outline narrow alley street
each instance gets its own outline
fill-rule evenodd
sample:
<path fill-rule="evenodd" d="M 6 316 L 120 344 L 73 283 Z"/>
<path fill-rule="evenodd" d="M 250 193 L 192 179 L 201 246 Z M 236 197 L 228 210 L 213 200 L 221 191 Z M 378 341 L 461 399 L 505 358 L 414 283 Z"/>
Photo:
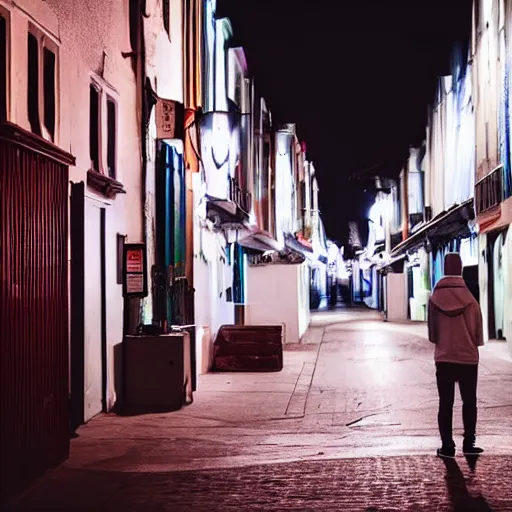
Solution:
<path fill-rule="evenodd" d="M 512 4 L 512 0 L 459 0 L 448 2 L 320 2 L 209 0 L 0 0 L 0 511 L 259 511 L 512 510 Z M 457 389 L 452 421 L 453 376 L 461 382 L 464 397 L 465 447 L 475 458 L 464 457 L 461 397 Z"/>
<path fill-rule="evenodd" d="M 434 456 L 438 443 L 436 419 L 437 403 L 432 347 L 426 338 L 425 323 L 385 324 L 376 313 L 356 309 L 317 313 L 303 342 L 286 346 L 284 371 L 277 373 L 212 373 L 201 376 L 193 404 L 175 413 L 123 417 L 112 414 L 102 414 L 78 430 L 78 438 L 72 441 L 70 458 L 58 469 L 41 480 L 15 504 L 12 510 L 85 510 L 89 511 L 202 510 L 512 510 L 510 483 L 512 476 L 512 361 L 489 345 L 481 349 L 477 441 L 486 451 L 472 467 L 459 452 L 456 459 L 445 463 Z M 462 432 L 460 402 L 457 394 L 454 416 L 455 439 L 460 449 Z"/>

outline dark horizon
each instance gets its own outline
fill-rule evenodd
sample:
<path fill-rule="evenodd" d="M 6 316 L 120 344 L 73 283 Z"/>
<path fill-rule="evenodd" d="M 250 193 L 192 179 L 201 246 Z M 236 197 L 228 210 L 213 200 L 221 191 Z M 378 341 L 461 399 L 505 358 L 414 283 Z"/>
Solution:
<path fill-rule="evenodd" d="M 364 6 L 338 6 L 327 9 L 299 9 L 288 1 L 272 2 L 264 0 L 255 5 L 234 0 L 218 0 L 218 15 L 231 18 L 236 44 L 244 47 L 248 59 L 249 71 L 255 78 L 256 86 L 265 97 L 277 123 L 296 122 L 299 137 L 307 143 L 309 159 L 315 162 L 320 189 L 320 206 L 328 237 L 342 243 L 346 241 L 348 220 L 364 221 L 373 197 L 367 180 L 348 180 L 352 174 L 363 171 L 396 177 L 407 158 L 409 147 L 421 144 L 424 138 L 428 107 L 433 98 L 438 76 L 450 73 L 450 55 L 455 44 L 468 45 L 472 10 L 470 0 L 458 0 L 449 4 L 436 1 L 413 6 L 409 3 L 397 2 L 384 6 L 378 2 L 365 2 Z"/>

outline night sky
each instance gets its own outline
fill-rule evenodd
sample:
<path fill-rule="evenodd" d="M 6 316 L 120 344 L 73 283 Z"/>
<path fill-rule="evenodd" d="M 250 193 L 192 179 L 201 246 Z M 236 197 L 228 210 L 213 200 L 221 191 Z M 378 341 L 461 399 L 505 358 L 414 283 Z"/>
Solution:
<path fill-rule="evenodd" d="M 419 144 L 424 137 L 428 105 L 433 98 L 437 76 L 448 72 L 450 48 L 457 42 L 468 43 L 471 23 L 471 0 L 411 0 L 407 1 L 319 0 L 305 2 L 286 0 L 218 0 L 218 15 L 230 17 L 233 25 L 236 44 L 245 47 L 250 72 L 255 78 L 256 86 L 269 104 L 275 122 L 296 122 L 300 138 L 307 143 L 308 157 L 315 162 L 320 188 L 320 207 L 328 236 L 342 244 L 346 241 L 347 221 L 365 218 L 373 195 L 364 180 L 349 181 L 349 175 L 367 170 L 372 174 L 396 175 L 403 165 L 410 145 Z"/>

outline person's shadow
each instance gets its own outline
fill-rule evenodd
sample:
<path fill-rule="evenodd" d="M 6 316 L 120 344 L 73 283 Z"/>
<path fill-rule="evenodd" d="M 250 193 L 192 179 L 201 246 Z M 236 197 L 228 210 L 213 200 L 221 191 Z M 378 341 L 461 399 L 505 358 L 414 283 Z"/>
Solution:
<path fill-rule="evenodd" d="M 447 489 L 451 503 L 455 512 L 469 511 L 477 511 L 481 512 L 493 510 L 486 500 L 484 496 L 481 495 L 474 497 L 469 494 L 463 474 L 458 464 L 455 459 L 442 458 L 446 468 L 446 481 Z M 467 456 L 466 459 L 473 474 L 475 472 L 478 456 Z"/>

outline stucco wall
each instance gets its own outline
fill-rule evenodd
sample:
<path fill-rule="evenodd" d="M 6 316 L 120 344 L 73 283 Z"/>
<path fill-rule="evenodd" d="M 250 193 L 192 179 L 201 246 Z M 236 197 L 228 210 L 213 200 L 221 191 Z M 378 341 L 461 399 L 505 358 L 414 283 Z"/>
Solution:
<path fill-rule="evenodd" d="M 169 35 L 165 30 L 163 21 L 161 0 L 148 0 L 146 4 L 146 12 L 149 16 L 144 19 L 144 26 L 146 61 L 146 73 L 150 80 L 155 91 L 159 97 L 176 101 L 183 103 L 183 43 L 182 4 L 181 0 L 170 0 L 170 26 Z"/>
<path fill-rule="evenodd" d="M 479 251 L 479 260 L 478 264 L 479 272 L 479 299 L 483 322 L 483 334 L 485 343 L 489 339 L 488 318 L 488 268 L 485 255 L 486 254 L 487 240 L 487 235 L 483 234 L 478 235 Z"/>
<path fill-rule="evenodd" d="M 505 289 L 504 312 L 504 335 L 507 341 L 510 353 L 512 354 L 512 229 L 509 227 L 505 244 L 503 251 L 504 288 Z"/>
<path fill-rule="evenodd" d="M 220 261 L 220 248 L 225 246 L 225 240 L 221 234 L 211 232 L 203 226 L 200 212 L 201 208 L 202 186 L 200 173 L 196 173 L 193 177 L 194 207 L 193 241 L 194 257 L 193 261 L 195 309 L 195 322 L 198 327 L 208 327 L 211 344 L 213 342 L 220 326 L 226 324 L 234 324 L 234 303 L 226 300 L 226 288 L 232 285 L 233 268 L 225 262 Z M 206 346 L 202 352 L 207 355 Z"/>
<path fill-rule="evenodd" d="M 91 75 L 95 75 L 100 83 L 104 84 L 117 102 L 117 179 L 122 182 L 127 193 L 110 200 L 98 195 L 91 189 L 86 189 L 86 196 L 106 210 L 106 281 L 108 368 L 108 405 L 112 405 L 116 399 L 114 380 L 114 347 L 122 342 L 123 326 L 123 309 L 122 286 L 117 283 L 116 233 L 127 234 L 127 242 L 138 242 L 142 240 L 141 192 L 141 158 L 135 75 L 129 58 L 123 58 L 122 52 L 130 52 L 128 2 L 121 0 L 48 0 L 44 1 L 17 0 L 15 6 L 9 2 L 1 2 L 10 10 L 11 18 L 11 120 L 26 129 L 30 129 L 27 111 L 27 33 L 30 22 L 47 35 L 58 47 L 57 72 L 56 145 L 76 156 L 76 166 L 70 169 L 70 182 L 85 182 L 90 163 L 89 148 L 89 90 Z M 99 265 L 97 249 L 100 233 L 98 239 L 85 242 L 85 260 L 87 265 Z M 97 300 L 97 290 L 86 287 L 85 306 L 86 324 L 90 319 L 92 308 L 87 307 Z"/>
<path fill-rule="evenodd" d="M 404 321 L 408 319 L 407 288 L 407 277 L 405 273 L 389 273 L 387 276 L 387 321 Z"/>
<path fill-rule="evenodd" d="M 89 87 L 91 75 L 96 75 L 113 89 L 114 97 L 118 100 L 117 179 L 122 182 L 127 192 L 126 197 L 119 195 L 115 201 L 98 198 L 116 212 L 120 226 L 131 239 L 139 241 L 141 237 L 140 199 L 140 150 L 139 125 L 137 117 L 135 76 L 129 59 L 122 58 L 122 52 L 130 51 L 128 15 L 128 4 L 120 0 L 103 1 L 87 0 L 34 2 L 29 0 L 16 1 L 17 7 L 11 9 L 11 53 L 12 121 L 26 129 L 30 129 L 27 114 L 27 72 L 27 33 L 29 20 L 48 33 L 58 46 L 58 75 L 57 79 L 58 115 L 56 144 L 76 156 L 76 167 L 70 168 L 70 182 L 86 181 L 86 172 L 90 167 L 89 144 Z M 95 196 L 89 189 L 88 195 Z"/>
<path fill-rule="evenodd" d="M 299 341 L 306 331 L 310 321 L 309 304 L 309 283 L 305 277 L 307 270 L 306 264 L 298 265 L 282 264 L 259 266 L 249 266 L 247 270 L 247 296 L 246 325 L 285 325 L 285 343 L 295 343 Z"/>
<path fill-rule="evenodd" d="M 473 27 L 473 44 L 474 58 L 473 88 L 475 95 L 475 120 L 477 181 L 497 166 L 498 162 L 498 121 L 500 77 L 500 65 L 499 22 L 500 0 L 476 0 L 475 7 L 480 7 L 480 27 Z"/>
<path fill-rule="evenodd" d="M 163 18 L 162 0 L 148 0 L 146 4 L 146 16 L 144 22 L 145 56 L 146 60 L 145 69 L 153 89 L 160 98 L 183 102 L 183 67 L 182 4 L 181 0 L 170 0 L 170 28 L 169 33 L 165 30 Z M 155 263 L 155 213 L 155 176 L 157 161 L 156 149 L 157 145 L 157 136 L 155 108 L 153 108 L 148 129 L 147 145 L 146 186 L 145 206 L 148 267 L 149 271 Z M 143 302 L 143 321 L 147 324 L 152 323 L 153 313 L 153 307 L 151 293 Z M 149 288 L 151 290 L 151 272 L 148 272 Z M 182 151 L 182 145 L 180 141 L 176 141 L 178 146 Z"/>
<path fill-rule="evenodd" d="M 137 116 L 135 78 L 130 59 L 123 58 L 122 52 L 130 51 L 128 15 L 128 4 L 120 0 L 103 1 L 87 0 L 33 2 L 29 0 L 20 0 L 11 11 L 12 91 L 12 121 L 29 130 L 26 104 L 27 86 L 27 33 L 29 20 L 40 26 L 59 47 L 57 87 L 58 91 L 58 130 L 56 140 L 58 146 L 72 153 L 76 158 L 76 167 L 71 169 L 70 181 L 83 181 L 90 166 L 89 147 L 89 87 L 91 74 L 95 74 L 112 87 L 118 102 L 118 150 L 117 177 L 131 196 L 129 209 L 123 204 L 119 209 L 123 214 L 133 212 L 133 202 L 140 194 L 140 157 L 139 130 Z M 141 215 L 133 215 L 129 223 L 134 238 L 141 239 Z M 122 198 L 115 203 L 123 203 Z"/>
<path fill-rule="evenodd" d="M 442 77 L 437 90 L 438 103 L 432 112 L 431 125 L 427 129 L 427 142 L 424 166 L 425 170 L 425 205 L 430 206 L 434 217 L 455 204 L 459 204 L 473 195 L 475 176 L 475 118 L 473 106 L 474 91 L 471 86 L 471 79 L 474 69 L 468 65 L 464 76 L 458 78 L 450 76 Z"/>
<path fill-rule="evenodd" d="M 196 325 L 209 327 L 212 338 L 214 340 L 220 326 L 234 323 L 234 303 L 226 300 L 226 289 L 232 286 L 232 277 L 233 271 L 231 266 L 220 260 L 217 250 L 217 246 L 220 242 L 216 237 L 222 236 L 202 229 L 202 246 L 209 246 L 202 252 L 199 248 L 194 257 L 195 316 Z M 201 229 L 197 225 L 194 229 Z"/>

